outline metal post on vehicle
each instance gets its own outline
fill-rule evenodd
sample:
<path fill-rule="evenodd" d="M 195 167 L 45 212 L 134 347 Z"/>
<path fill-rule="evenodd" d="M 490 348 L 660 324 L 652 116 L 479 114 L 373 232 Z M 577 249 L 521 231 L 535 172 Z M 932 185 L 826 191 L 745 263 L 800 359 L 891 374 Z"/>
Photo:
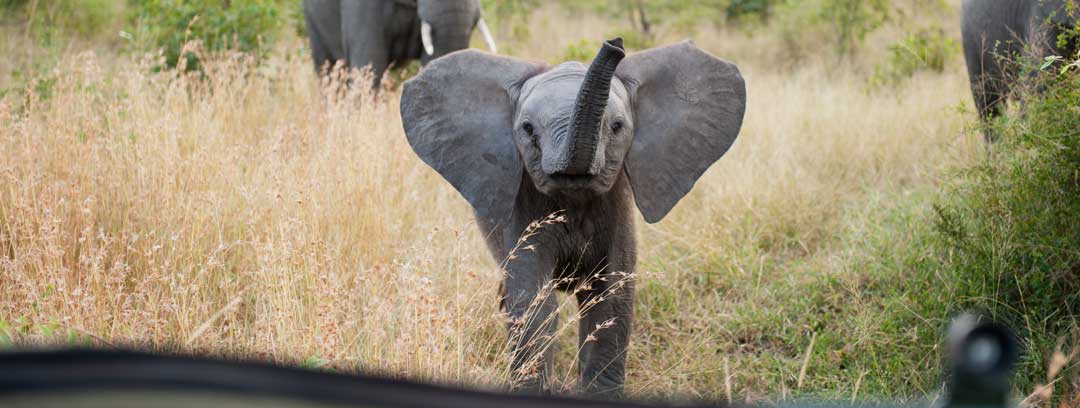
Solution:
<path fill-rule="evenodd" d="M 946 343 L 948 378 L 946 386 L 946 394 L 941 408 L 1006 408 L 1010 401 L 1010 380 L 1019 353 L 1017 341 L 1012 332 L 1003 326 L 990 322 L 981 322 L 975 315 L 966 314 L 956 318 L 949 328 Z"/>

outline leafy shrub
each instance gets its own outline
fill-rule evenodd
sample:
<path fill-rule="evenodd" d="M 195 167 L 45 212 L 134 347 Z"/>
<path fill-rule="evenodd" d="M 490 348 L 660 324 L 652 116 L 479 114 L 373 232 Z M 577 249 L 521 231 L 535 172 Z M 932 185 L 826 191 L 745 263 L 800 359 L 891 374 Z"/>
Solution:
<path fill-rule="evenodd" d="M 925 248 L 913 251 L 935 254 L 914 264 L 915 275 L 911 278 L 931 294 L 921 313 L 940 313 L 944 311 L 981 310 L 1011 325 L 1025 340 L 1028 351 L 1021 366 L 1021 379 L 1031 381 L 1046 377 L 1045 359 L 1076 326 L 1075 317 L 1080 310 L 1080 135 L 1080 74 L 1071 70 L 1066 73 L 1043 75 L 1042 92 L 1026 98 L 1024 115 L 1017 117 L 1006 117 L 995 125 L 1000 139 L 981 163 L 958 173 L 934 207 L 933 226 Z M 1018 384 L 1029 390 L 1033 384 Z"/>
<path fill-rule="evenodd" d="M 587 39 L 580 39 L 577 42 L 570 44 L 564 49 L 561 61 L 578 61 L 588 63 L 595 57 L 598 51 L 598 48 L 595 41 Z"/>
<path fill-rule="evenodd" d="M 0 10 L 6 16 L 14 17 L 26 22 L 37 39 L 48 44 L 61 35 L 77 35 L 83 37 L 96 37 L 104 35 L 115 35 L 115 31 L 108 30 L 114 25 L 119 23 L 124 13 L 123 2 L 112 0 L 39 0 L 35 2 L 28 0 L 0 0 Z"/>
<path fill-rule="evenodd" d="M 0 0 L 0 10 L 3 10 L 5 13 L 20 9 L 22 7 L 26 6 L 29 0 Z"/>
<path fill-rule="evenodd" d="M 797 55 L 807 46 L 806 41 L 816 41 L 823 36 L 823 41 L 831 43 L 836 55 L 842 58 L 851 56 L 858 50 L 868 34 L 872 32 L 888 21 L 891 14 L 890 2 L 883 0 L 786 0 L 777 11 L 781 18 L 780 26 L 789 52 Z"/>
<path fill-rule="evenodd" d="M 853 53 L 869 33 L 881 26 L 889 18 L 889 2 L 884 0 L 823 0 L 819 14 L 820 19 L 832 29 L 835 43 L 835 49 L 842 57 Z"/>
<path fill-rule="evenodd" d="M 732 0 L 559 0 L 562 6 L 573 11 L 590 12 L 616 20 L 628 21 L 634 29 L 639 31 L 647 36 L 652 34 L 654 26 L 663 25 L 671 29 L 684 32 L 692 32 L 696 26 L 703 24 L 723 22 L 726 18 L 725 11 Z"/>
<path fill-rule="evenodd" d="M 959 46 L 952 38 L 948 37 L 940 27 L 923 29 L 909 35 L 888 47 L 889 52 L 886 61 L 875 67 L 875 72 L 871 80 L 871 85 L 876 86 L 895 84 L 910 77 L 920 71 L 943 72 L 946 66 L 959 51 Z"/>
<path fill-rule="evenodd" d="M 998 283 L 1014 307 L 1042 310 L 1048 316 L 1064 306 L 1080 307 L 1080 224 L 1077 217 L 1080 212 L 1080 108 L 1080 75 L 1071 71 L 1061 75 L 1050 75 L 1043 79 L 1042 93 L 1029 96 L 1025 104 L 1025 115 L 1000 123 L 997 129 L 1002 138 L 988 162 L 972 171 L 970 179 L 978 182 L 956 186 L 957 199 L 940 207 L 939 230 L 947 249 L 955 251 L 950 263 L 959 271 L 989 279 L 1004 279 Z M 984 273 L 988 271 L 1003 272 L 999 277 Z"/>
<path fill-rule="evenodd" d="M 576 42 L 568 45 L 564 50 L 560 60 L 552 63 L 560 63 L 566 61 L 578 61 L 586 63 L 590 63 L 595 57 L 599 51 L 601 44 L 599 40 L 595 39 L 581 39 Z M 619 37 L 623 39 L 623 44 L 628 52 L 632 52 L 644 50 L 652 47 L 655 44 L 651 38 L 638 31 L 633 31 L 621 30 L 605 36 L 605 39 Z"/>
<path fill-rule="evenodd" d="M 277 3 L 270 0 L 132 0 L 136 3 L 137 27 L 137 37 L 149 47 L 158 47 L 164 50 L 166 66 L 175 67 L 183 56 L 186 69 L 198 68 L 198 55 L 184 45 L 196 40 L 208 51 L 231 49 L 258 54 L 269 47 L 280 24 L 279 18 L 282 14 Z"/>
<path fill-rule="evenodd" d="M 738 20 L 752 18 L 763 20 L 768 18 L 773 6 L 780 1 L 777 0 L 729 0 L 728 4 L 725 11 L 728 19 Z"/>
<path fill-rule="evenodd" d="M 1033 94 L 1024 100 L 1025 113 L 1014 117 L 1006 116 L 994 124 L 999 139 L 979 160 L 953 171 L 939 190 L 900 197 L 876 218 L 884 222 L 866 224 L 873 229 L 861 236 L 869 245 L 852 266 L 865 279 L 857 292 L 881 301 L 881 338 L 905 340 L 869 344 L 861 353 L 879 365 L 881 356 L 889 356 L 892 372 L 921 372 L 940 358 L 940 335 L 948 320 L 963 312 L 978 311 L 1015 329 L 1024 349 L 1013 387 L 1028 393 L 1038 383 L 1046 384 L 1049 360 L 1056 350 L 1080 347 L 1080 330 L 1076 318 L 1080 310 L 1080 178 L 1080 73 L 1071 69 L 1064 75 L 1055 69 L 1042 74 L 1042 93 Z M 1080 385 L 1067 379 L 1080 377 L 1080 367 L 1073 365 L 1061 374 L 1062 393 L 1075 395 Z M 940 381 L 939 377 L 913 378 L 920 388 Z M 1054 402 L 1032 406 L 1060 406 Z"/>
<path fill-rule="evenodd" d="M 535 8 L 542 4 L 537 0 L 480 0 L 484 11 L 484 17 L 488 24 L 497 27 L 507 27 L 508 29 L 503 31 L 504 35 L 508 34 L 517 40 L 523 40 L 528 38 L 530 34 L 529 16 Z"/>
<path fill-rule="evenodd" d="M 623 40 L 625 48 L 630 52 L 639 51 L 653 47 L 655 44 L 653 38 L 638 31 L 626 30 L 619 30 L 607 36 L 607 38 L 621 37 Z M 599 51 L 599 44 L 596 44 L 596 50 Z"/>

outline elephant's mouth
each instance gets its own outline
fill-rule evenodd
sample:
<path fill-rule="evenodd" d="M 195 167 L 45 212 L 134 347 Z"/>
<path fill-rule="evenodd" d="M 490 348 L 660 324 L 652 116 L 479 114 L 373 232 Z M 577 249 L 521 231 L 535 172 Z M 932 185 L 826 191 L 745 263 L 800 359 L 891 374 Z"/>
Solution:
<path fill-rule="evenodd" d="M 553 182 L 561 186 L 564 185 L 585 185 L 589 183 L 594 177 L 590 175 L 578 175 L 556 174 L 547 176 L 553 181 Z"/>
<path fill-rule="evenodd" d="M 600 177 L 589 175 L 572 175 L 557 174 L 553 175 L 545 175 L 544 180 L 539 187 L 544 194 L 552 196 L 586 196 L 591 197 L 601 192 L 602 188 L 599 181 Z"/>

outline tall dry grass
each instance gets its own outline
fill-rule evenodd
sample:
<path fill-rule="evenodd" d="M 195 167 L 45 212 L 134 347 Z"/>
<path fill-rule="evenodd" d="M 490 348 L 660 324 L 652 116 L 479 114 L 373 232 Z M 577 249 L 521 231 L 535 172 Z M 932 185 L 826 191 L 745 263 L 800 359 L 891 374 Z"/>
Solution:
<path fill-rule="evenodd" d="M 105 53 L 69 52 L 37 82 L 0 100 L 0 334 L 19 346 L 70 341 L 264 359 L 346 371 L 362 371 L 498 388 L 508 379 L 505 324 L 495 299 L 500 273 L 474 228 L 466 202 L 412 153 L 401 130 L 397 90 L 335 97 L 332 83 L 319 83 L 305 54 L 291 44 L 260 64 L 237 53 L 207 58 L 204 75 L 152 70 L 153 60 Z M 933 186 L 944 168 L 973 159 L 982 148 L 977 135 L 964 132 L 964 116 L 952 108 L 969 103 L 966 80 L 959 60 L 944 74 L 921 74 L 892 90 L 868 91 L 865 79 L 874 54 L 839 70 L 822 57 L 781 65 L 772 49 L 783 47 L 778 37 L 704 28 L 696 37 L 698 45 L 740 65 L 748 83 L 749 105 L 741 138 L 662 224 L 640 226 L 642 247 L 638 279 L 643 295 L 629 358 L 628 387 L 635 394 L 710 396 L 783 394 L 794 388 L 804 344 L 756 345 L 775 348 L 782 365 L 769 366 L 744 346 L 764 330 L 740 317 L 757 313 L 773 320 L 801 283 L 825 276 L 853 283 L 862 277 L 842 267 L 845 240 L 858 239 L 860 214 L 890 198 Z M 607 34 L 599 17 L 563 15 L 549 8 L 531 37 L 511 45 L 533 59 L 556 60 L 566 44 Z M 573 385 L 574 324 L 561 332 L 556 376 L 565 390 Z M 854 378 L 824 380 L 817 385 L 849 388 Z M 873 327 L 868 316 L 846 316 L 856 328 Z M 573 302 L 562 299 L 564 314 L 572 314 Z M 852 342 L 874 334 L 855 330 Z M 672 41 L 678 34 L 661 34 L 660 42 Z"/>

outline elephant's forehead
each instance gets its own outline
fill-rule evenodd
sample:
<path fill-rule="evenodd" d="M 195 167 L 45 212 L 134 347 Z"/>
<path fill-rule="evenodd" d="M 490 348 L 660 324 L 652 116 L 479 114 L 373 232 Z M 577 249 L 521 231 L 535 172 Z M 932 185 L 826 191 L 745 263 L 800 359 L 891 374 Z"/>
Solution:
<path fill-rule="evenodd" d="M 459 0 L 455 1 L 447 0 L 440 0 L 436 1 L 426 0 L 417 1 L 419 15 L 423 19 L 435 18 L 447 14 L 460 14 L 471 15 L 475 13 L 479 13 L 480 7 L 479 1 L 475 0 Z"/>
<path fill-rule="evenodd" d="M 579 62 L 566 62 L 544 73 L 531 78 L 523 85 L 521 94 L 522 108 L 536 114 L 544 113 L 557 115 L 573 108 L 575 101 L 589 67 Z M 609 99 L 609 108 L 621 108 L 625 104 L 622 100 L 627 94 L 626 90 L 620 81 L 613 80 L 611 90 L 611 99 Z"/>
<path fill-rule="evenodd" d="M 580 63 L 573 62 L 562 64 L 548 71 L 529 79 L 523 87 L 523 95 L 526 99 L 539 98 L 551 100 L 558 100 L 568 97 L 572 102 L 584 79 L 588 67 Z"/>

